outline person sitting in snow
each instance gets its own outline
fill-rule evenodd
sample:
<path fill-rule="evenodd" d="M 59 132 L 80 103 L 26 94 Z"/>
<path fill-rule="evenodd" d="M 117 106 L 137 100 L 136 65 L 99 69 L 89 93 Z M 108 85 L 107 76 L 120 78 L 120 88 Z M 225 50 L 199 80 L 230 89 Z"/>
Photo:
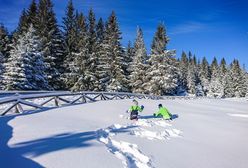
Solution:
<path fill-rule="evenodd" d="M 133 100 L 133 104 L 128 111 L 130 114 L 130 120 L 138 120 L 138 112 L 142 112 L 144 108 L 144 106 L 143 105 L 139 106 L 138 103 L 138 101 L 137 100 Z"/>
<path fill-rule="evenodd" d="M 161 104 L 158 105 L 159 110 L 155 113 L 153 115 L 156 117 L 162 117 L 164 119 L 168 120 L 168 119 L 172 120 L 172 115 L 168 110 L 167 108 L 163 107 L 163 105 Z"/>

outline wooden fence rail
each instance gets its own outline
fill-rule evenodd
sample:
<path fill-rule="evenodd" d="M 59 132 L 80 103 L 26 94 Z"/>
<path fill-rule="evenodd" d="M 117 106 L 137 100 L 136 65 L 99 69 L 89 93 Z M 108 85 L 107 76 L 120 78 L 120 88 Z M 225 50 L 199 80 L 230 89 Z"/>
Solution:
<path fill-rule="evenodd" d="M 152 100 L 164 99 L 164 97 L 141 94 L 124 93 L 106 92 L 79 92 L 75 93 L 69 92 L 52 92 L 48 93 L 30 94 L 26 95 L 26 94 L 22 95 L 18 94 L 18 93 L 14 95 L 0 99 L 0 107 L 1 107 L 0 111 L 0 115 L 3 116 L 12 112 L 13 113 L 22 113 L 31 109 L 24 109 L 24 105 L 26 107 L 37 109 L 46 109 L 50 107 L 55 107 L 85 103 L 98 101 L 102 100 L 104 101 L 108 100 L 129 99 L 154 99 Z"/>

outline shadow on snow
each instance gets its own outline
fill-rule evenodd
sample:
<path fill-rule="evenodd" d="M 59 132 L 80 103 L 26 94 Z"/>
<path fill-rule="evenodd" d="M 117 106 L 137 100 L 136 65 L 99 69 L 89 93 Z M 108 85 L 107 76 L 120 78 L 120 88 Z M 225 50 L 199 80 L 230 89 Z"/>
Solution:
<path fill-rule="evenodd" d="M 138 118 L 143 119 L 149 119 L 158 118 L 162 118 L 160 117 L 156 117 L 152 115 L 149 115 L 145 116 L 141 116 Z M 178 114 L 172 114 L 172 120 L 177 119 L 179 117 Z"/>
<path fill-rule="evenodd" d="M 65 133 L 39 139 L 25 142 L 22 142 L 10 147 L 8 144 L 9 140 L 13 137 L 13 129 L 10 125 L 9 122 L 16 117 L 24 115 L 32 115 L 32 114 L 44 111 L 45 110 L 40 110 L 30 114 L 30 113 L 16 115 L 14 116 L 8 116 L 0 117 L 0 158 L 1 167 L 8 168 L 18 167 L 20 166 L 28 168 L 34 168 L 32 167 L 38 168 L 45 167 L 32 160 L 23 156 L 28 155 L 31 157 L 35 157 L 46 154 L 48 153 L 66 149 L 89 147 L 96 144 L 91 141 L 95 140 L 97 141 L 100 135 L 97 134 L 97 131 L 91 131 L 79 133 Z M 135 126 L 132 126 L 124 128 L 116 129 L 110 132 L 117 133 L 125 133 L 130 131 L 128 130 Z"/>

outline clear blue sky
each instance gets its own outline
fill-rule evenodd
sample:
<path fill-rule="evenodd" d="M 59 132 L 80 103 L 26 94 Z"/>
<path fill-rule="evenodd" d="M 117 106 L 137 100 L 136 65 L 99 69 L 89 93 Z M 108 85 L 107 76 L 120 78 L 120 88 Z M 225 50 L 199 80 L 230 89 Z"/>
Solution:
<path fill-rule="evenodd" d="M 172 0 L 100 0 L 74 0 L 74 5 L 79 11 L 83 11 L 85 15 L 92 6 L 98 18 L 101 16 L 106 19 L 113 9 L 116 12 L 121 30 L 123 33 L 123 44 L 126 45 L 128 40 L 134 41 L 136 31 L 136 27 L 140 26 L 143 30 L 147 49 L 150 50 L 150 44 L 158 23 L 162 21 L 166 26 L 168 34 L 171 40 L 167 49 L 177 49 L 177 55 L 180 56 L 182 51 L 191 51 L 199 58 L 206 56 L 210 61 L 215 56 L 219 59 L 224 56 L 229 64 L 234 58 L 240 59 L 241 64 L 248 64 L 248 1 L 244 0 Z M 11 32 L 17 25 L 20 13 L 23 8 L 27 8 L 31 0 L 0 0 L 0 22 L 4 23 Z M 64 16 L 67 0 L 53 0 L 58 21 L 61 23 L 61 18 Z"/>

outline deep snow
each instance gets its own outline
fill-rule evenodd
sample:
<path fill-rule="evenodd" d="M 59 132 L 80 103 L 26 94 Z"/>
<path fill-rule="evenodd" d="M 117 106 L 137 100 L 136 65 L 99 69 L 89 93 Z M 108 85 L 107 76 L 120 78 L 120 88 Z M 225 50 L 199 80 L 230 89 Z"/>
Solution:
<path fill-rule="evenodd" d="M 128 120 L 126 111 L 132 103 L 131 100 L 124 100 L 102 101 L 80 105 L 64 107 L 14 116 L 6 116 L 0 118 L 1 137 L 0 138 L 0 167 L 47 167 L 52 168 L 75 167 L 88 167 L 92 168 L 96 167 L 111 168 L 127 167 L 188 168 L 231 168 L 236 167 L 243 168 L 247 168 L 248 162 L 247 158 L 248 154 L 248 117 L 248 102 L 244 99 L 237 100 L 227 99 L 200 99 L 198 100 L 139 100 L 140 104 L 145 106 L 144 112 L 140 113 L 142 118 L 137 122 Z M 151 117 L 152 113 L 156 110 L 159 103 L 164 104 L 176 118 L 171 122 Z"/>

